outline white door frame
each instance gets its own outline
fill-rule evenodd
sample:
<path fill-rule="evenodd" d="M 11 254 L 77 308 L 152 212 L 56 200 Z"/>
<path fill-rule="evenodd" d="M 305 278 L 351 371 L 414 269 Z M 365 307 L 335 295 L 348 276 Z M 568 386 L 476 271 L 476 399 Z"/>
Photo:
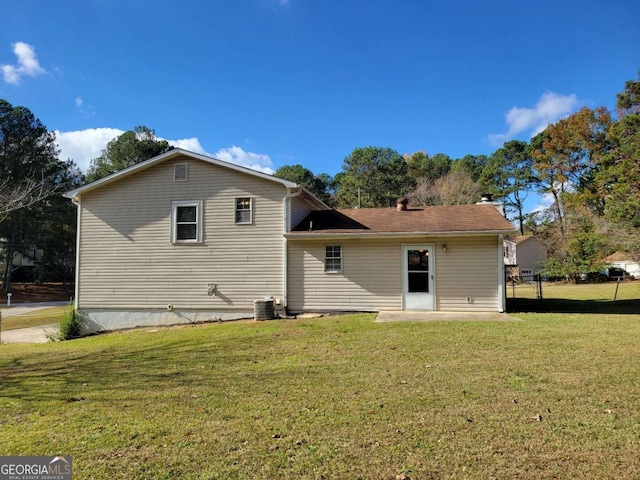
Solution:
<path fill-rule="evenodd" d="M 435 263 L 434 259 L 435 251 L 434 244 L 428 244 L 402 244 L 402 304 L 403 310 L 416 310 L 433 311 L 435 303 Z M 418 292 L 420 293 L 409 292 L 409 280 L 408 257 L 407 255 L 409 250 L 426 250 L 428 253 L 428 267 L 427 278 L 428 292 Z"/>

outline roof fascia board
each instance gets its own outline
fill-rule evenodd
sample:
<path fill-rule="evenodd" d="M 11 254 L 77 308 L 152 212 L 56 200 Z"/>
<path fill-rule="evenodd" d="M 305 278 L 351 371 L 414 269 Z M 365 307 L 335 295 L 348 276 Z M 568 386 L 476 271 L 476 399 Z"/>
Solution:
<path fill-rule="evenodd" d="M 513 232 L 513 230 L 492 230 L 490 231 L 464 231 L 442 232 L 390 232 L 368 233 L 346 233 L 342 234 L 336 233 L 322 233 L 314 232 L 286 233 L 285 236 L 289 239 L 309 240 L 326 239 L 351 239 L 374 238 L 390 238 L 413 237 L 441 237 L 464 236 L 488 236 L 508 234 Z"/>
<path fill-rule="evenodd" d="M 205 155 L 178 148 L 175 148 L 169 151 L 147 160 L 114 173 L 108 176 L 65 193 L 64 196 L 68 198 L 78 198 L 81 194 L 111 183 L 157 164 L 179 156 L 184 156 L 203 161 L 219 166 L 279 183 L 288 188 L 295 188 L 299 186 L 296 183 L 276 177 L 272 175 L 261 172 L 210 157 Z"/>

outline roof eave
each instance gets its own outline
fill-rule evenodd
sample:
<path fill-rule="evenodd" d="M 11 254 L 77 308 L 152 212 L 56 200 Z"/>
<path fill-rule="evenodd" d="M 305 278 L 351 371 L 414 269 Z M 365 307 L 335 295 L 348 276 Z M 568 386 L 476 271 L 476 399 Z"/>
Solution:
<path fill-rule="evenodd" d="M 272 175 L 245 167 L 237 165 L 211 157 L 179 148 L 175 148 L 162 154 L 112 174 L 63 194 L 67 198 L 78 200 L 81 194 L 85 193 L 117 181 L 134 173 L 179 156 L 184 156 L 199 160 L 240 172 L 245 173 L 274 182 L 279 183 L 288 188 L 294 188 L 299 186 L 296 183 L 276 177 Z"/>
<path fill-rule="evenodd" d="M 430 232 L 423 231 L 409 232 L 348 232 L 344 233 L 330 232 L 287 232 L 284 237 L 291 239 L 311 240 L 320 238 L 325 239 L 340 239 L 361 238 L 365 237 L 370 238 L 389 238 L 412 237 L 440 237 L 465 236 L 507 235 L 515 230 L 486 230 L 484 231 L 462 231 Z"/>

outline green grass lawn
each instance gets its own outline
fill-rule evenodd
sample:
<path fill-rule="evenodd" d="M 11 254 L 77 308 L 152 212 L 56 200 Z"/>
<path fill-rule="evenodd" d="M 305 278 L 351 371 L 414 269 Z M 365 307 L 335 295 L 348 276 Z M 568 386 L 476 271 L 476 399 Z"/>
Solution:
<path fill-rule="evenodd" d="M 230 323 L 129 331 L 52 344 L 0 346 L 0 455 L 72 455 L 77 479 L 217 479 L 332 478 L 393 479 L 402 473 L 412 479 L 480 479 L 637 478 L 640 471 L 640 315 L 597 315 L 519 314 L 520 322 L 475 322 L 373 323 L 374 315 L 351 315 L 318 319 Z"/>
<path fill-rule="evenodd" d="M 10 308 L 0 310 L 2 314 L 2 320 L 1 327 L 2 331 L 22 328 L 33 327 L 51 324 L 57 324 L 63 315 L 69 311 L 70 307 L 68 306 L 59 306 L 57 307 L 53 307 L 41 309 L 27 315 L 13 315 Z"/>
<path fill-rule="evenodd" d="M 542 282 L 543 298 L 548 299 L 583 300 L 608 301 L 619 300 L 640 300 L 640 281 L 626 281 L 618 283 L 611 282 L 588 284 L 577 284 L 561 282 Z M 535 299 L 537 294 L 536 284 L 533 282 L 514 284 L 507 282 L 507 298 L 526 298 Z"/>
<path fill-rule="evenodd" d="M 640 281 L 626 281 L 618 283 L 608 282 L 596 284 L 577 284 L 561 282 L 542 282 L 542 289 L 543 301 L 537 300 L 537 288 L 534 282 L 515 284 L 508 283 L 506 290 L 509 311 L 568 312 L 591 313 L 640 313 Z"/>

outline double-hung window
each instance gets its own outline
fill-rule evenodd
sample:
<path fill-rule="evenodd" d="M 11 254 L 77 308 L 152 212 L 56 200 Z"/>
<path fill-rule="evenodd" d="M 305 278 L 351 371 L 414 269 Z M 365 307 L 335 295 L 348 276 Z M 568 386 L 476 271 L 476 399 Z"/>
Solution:
<path fill-rule="evenodd" d="M 325 269 L 324 269 L 326 273 L 338 273 L 342 272 L 342 251 L 341 246 L 332 245 L 334 246 L 325 246 Z"/>
<path fill-rule="evenodd" d="M 172 243 L 201 243 L 203 240 L 203 223 L 202 200 L 191 200 L 187 201 L 172 201 Z"/>
<path fill-rule="evenodd" d="M 252 198 L 248 197 L 235 198 L 235 224 L 253 224 L 252 206 L 253 206 Z"/>

